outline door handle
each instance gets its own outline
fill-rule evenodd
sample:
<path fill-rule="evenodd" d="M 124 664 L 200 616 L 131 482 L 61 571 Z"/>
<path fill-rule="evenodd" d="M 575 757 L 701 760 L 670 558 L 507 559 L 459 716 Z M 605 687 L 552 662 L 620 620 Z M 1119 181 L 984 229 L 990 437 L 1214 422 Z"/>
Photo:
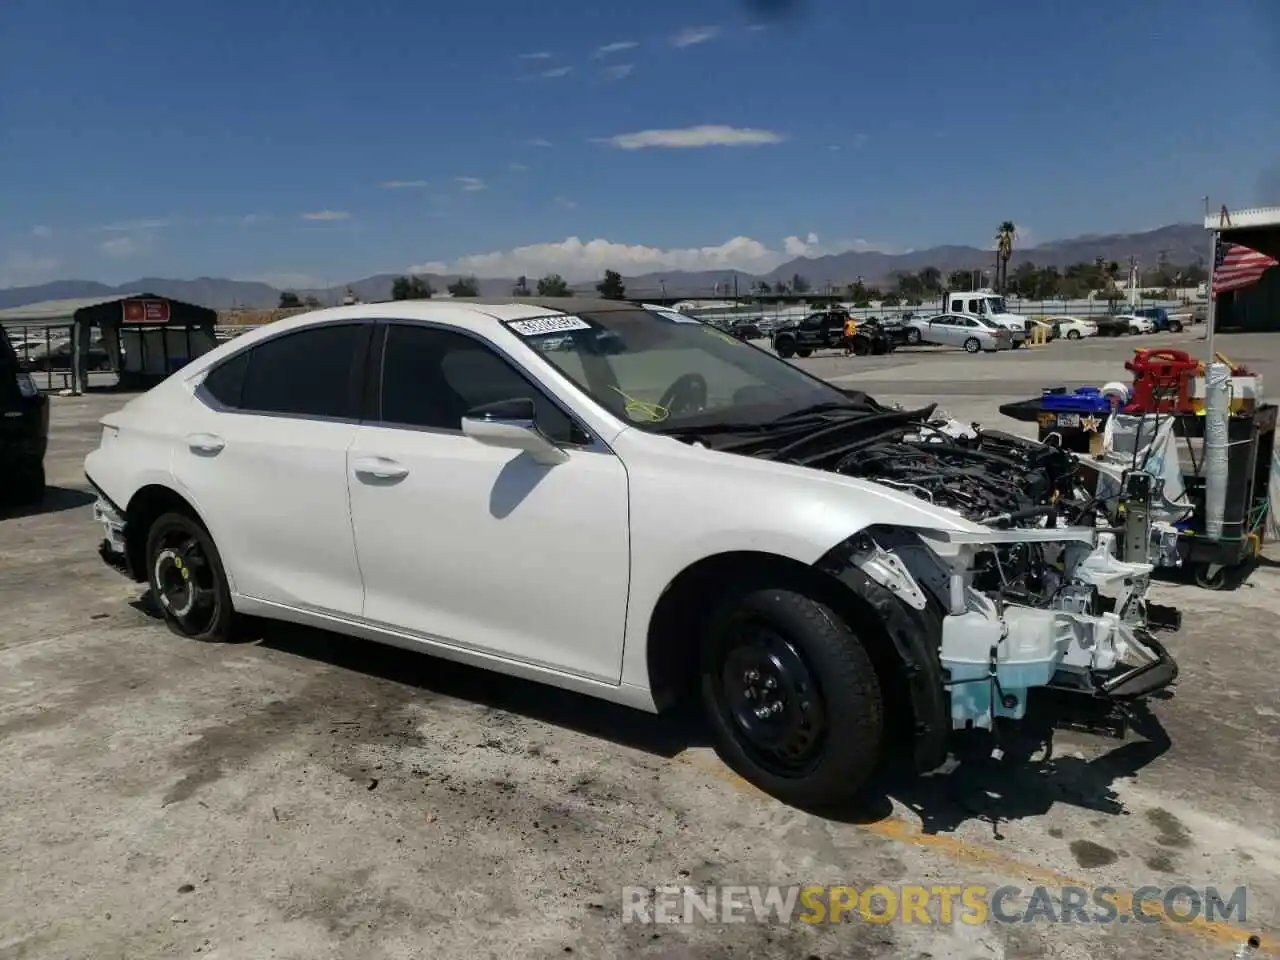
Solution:
<path fill-rule="evenodd" d="M 380 480 L 395 480 L 403 478 L 409 474 L 409 469 L 401 464 L 384 457 L 364 457 L 356 460 L 353 465 L 354 472 L 360 476 Z"/>
<path fill-rule="evenodd" d="M 199 433 L 188 435 L 186 439 L 189 449 L 194 452 L 204 454 L 215 454 L 221 451 L 225 446 L 225 440 L 215 435 Z"/>

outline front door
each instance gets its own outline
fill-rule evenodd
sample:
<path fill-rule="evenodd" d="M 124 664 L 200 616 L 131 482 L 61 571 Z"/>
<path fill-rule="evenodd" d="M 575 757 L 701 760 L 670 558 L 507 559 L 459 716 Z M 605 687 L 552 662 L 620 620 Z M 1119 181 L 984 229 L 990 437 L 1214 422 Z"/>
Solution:
<path fill-rule="evenodd" d="M 365 587 L 363 618 L 405 632 L 495 656 L 611 683 L 620 682 L 630 563 L 627 475 L 619 458 L 596 442 L 552 399 L 484 341 L 458 331 L 422 324 L 387 324 L 379 407 L 373 420 L 359 427 L 348 457 L 352 520 Z M 518 397 L 534 399 L 541 430 L 569 451 L 569 460 L 553 466 L 539 464 L 526 454 L 484 446 L 460 433 L 460 418 L 473 406 Z"/>

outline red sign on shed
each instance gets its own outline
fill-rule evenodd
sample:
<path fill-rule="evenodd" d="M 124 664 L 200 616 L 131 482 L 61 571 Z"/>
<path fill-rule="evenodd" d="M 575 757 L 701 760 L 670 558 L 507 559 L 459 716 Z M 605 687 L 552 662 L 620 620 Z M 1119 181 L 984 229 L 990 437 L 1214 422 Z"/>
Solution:
<path fill-rule="evenodd" d="M 164 324 L 170 321 L 170 304 L 164 300 L 126 300 L 123 304 L 123 318 L 125 323 L 145 323 Z"/>

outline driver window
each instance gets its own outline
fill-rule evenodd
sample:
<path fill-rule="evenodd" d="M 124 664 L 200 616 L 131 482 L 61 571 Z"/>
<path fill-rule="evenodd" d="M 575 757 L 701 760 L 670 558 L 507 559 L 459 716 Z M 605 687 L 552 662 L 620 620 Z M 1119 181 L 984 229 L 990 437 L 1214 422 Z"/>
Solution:
<path fill-rule="evenodd" d="M 502 357 L 480 341 L 458 333 L 427 326 L 389 324 L 383 357 L 379 421 L 383 423 L 453 431 L 461 430 L 461 419 L 471 407 L 507 399 L 528 398 L 534 401 L 538 426 L 550 439 L 564 443 L 582 443 L 584 438 L 569 416 Z"/>
<path fill-rule="evenodd" d="M 816 314 L 805 318 L 801 324 L 801 328 L 808 330 L 817 329 L 821 327 L 823 323 L 824 316 L 820 314 Z"/>

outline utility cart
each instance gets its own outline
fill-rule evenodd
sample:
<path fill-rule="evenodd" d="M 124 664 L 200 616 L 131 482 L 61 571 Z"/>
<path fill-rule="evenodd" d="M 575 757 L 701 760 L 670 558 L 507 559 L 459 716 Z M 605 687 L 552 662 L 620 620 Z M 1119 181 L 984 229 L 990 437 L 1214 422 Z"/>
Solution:
<path fill-rule="evenodd" d="M 1222 534 L 1214 540 L 1206 536 L 1204 457 L 1193 442 L 1203 440 L 1205 421 L 1203 414 L 1177 412 L 1146 414 L 1149 420 L 1171 421 L 1183 464 L 1182 479 L 1193 510 L 1189 518 L 1177 524 L 1177 555 L 1198 586 L 1208 589 L 1220 589 L 1232 582 L 1233 574 L 1255 561 L 1261 550 L 1269 508 L 1269 495 L 1278 407 L 1263 402 L 1250 411 L 1236 413 L 1228 419 L 1228 468 Z M 1090 387 L 1074 391 L 1054 387 L 1039 397 L 1000 406 L 1001 413 L 1019 421 L 1037 423 L 1039 440 L 1075 453 L 1097 455 L 1111 413 L 1108 401 Z M 1134 502 L 1159 493 L 1135 488 L 1125 490 L 1125 499 Z"/>

